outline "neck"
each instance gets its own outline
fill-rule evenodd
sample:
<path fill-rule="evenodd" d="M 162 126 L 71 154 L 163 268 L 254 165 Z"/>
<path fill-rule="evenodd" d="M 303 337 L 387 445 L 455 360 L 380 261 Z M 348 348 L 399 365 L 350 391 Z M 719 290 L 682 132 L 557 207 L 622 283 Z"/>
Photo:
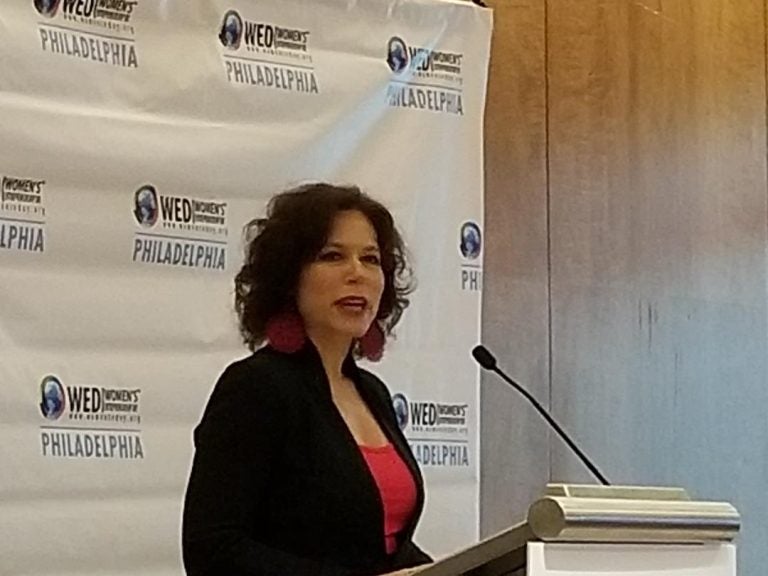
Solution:
<path fill-rule="evenodd" d="M 315 334 L 310 333 L 308 336 L 316 348 L 319 354 L 328 379 L 332 386 L 334 382 L 338 383 L 343 378 L 342 367 L 352 344 L 352 339 L 346 336 Z"/>

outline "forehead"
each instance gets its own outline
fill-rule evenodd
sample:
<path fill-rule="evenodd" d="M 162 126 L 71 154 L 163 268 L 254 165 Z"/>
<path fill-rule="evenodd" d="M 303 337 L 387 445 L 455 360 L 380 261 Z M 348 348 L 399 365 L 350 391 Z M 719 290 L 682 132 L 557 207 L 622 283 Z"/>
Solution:
<path fill-rule="evenodd" d="M 375 229 L 370 221 L 362 212 L 355 210 L 346 210 L 336 214 L 332 222 L 328 237 L 328 243 L 335 243 L 376 244 L 377 238 Z"/>

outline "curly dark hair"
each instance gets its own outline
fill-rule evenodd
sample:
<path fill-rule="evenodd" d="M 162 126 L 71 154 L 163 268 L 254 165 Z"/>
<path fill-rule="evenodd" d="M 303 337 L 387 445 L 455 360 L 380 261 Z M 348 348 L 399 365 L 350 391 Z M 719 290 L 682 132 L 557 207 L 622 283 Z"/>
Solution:
<path fill-rule="evenodd" d="M 296 299 L 300 274 L 305 265 L 313 261 L 326 243 L 335 216 L 341 211 L 356 210 L 365 215 L 375 229 L 384 278 L 384 288 L 380 302 L 377 319 L 385 335 L 390 335 L 409 303 L 408 295 L 413 291 L 412 277 L 402 238 L 395 225 L 391 214 L 383 205 L 365 194 L 356 186 L 341 186 L 324 183 L 310 183 L 278 194 L 269 201 L 266 217 L 253 220 L 245 226 L 246 244 L 245 262 L 235 278 L 235 306 L 239 319 L 239 327 L 245 344 L 253 351 L 264 343 L 267 322 L 274 316 L 287 310 L 296 310 Z"/>

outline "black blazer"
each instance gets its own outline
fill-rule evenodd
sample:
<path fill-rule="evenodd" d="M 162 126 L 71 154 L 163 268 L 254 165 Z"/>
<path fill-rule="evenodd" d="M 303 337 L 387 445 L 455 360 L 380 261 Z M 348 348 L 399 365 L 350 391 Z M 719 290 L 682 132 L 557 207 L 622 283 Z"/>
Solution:
<path fill-rule="evenodd" d="M 424 504 L 423 478 L 397 422 L 388 389 L 376 376 L 357 367 L 350 356 L 344 363 L 343 372 L 354 381 L 364 401 L 416 480 L 418 497 L 415 513 L 401 536 L 396 554 L 386 554 L 382 505 L 377 486 L 352 435 L 333 402 L 327 377 L 316 349 L 310 344 L 296 354 L 283 354 L 267 347 L 229 366 L 219 378 L 194 435 L 196 450 L 185 498 L 182 538 L 184 563 L 188 576 L 367 576 L 419 565 L 432 560 L 411 541 Z"/>

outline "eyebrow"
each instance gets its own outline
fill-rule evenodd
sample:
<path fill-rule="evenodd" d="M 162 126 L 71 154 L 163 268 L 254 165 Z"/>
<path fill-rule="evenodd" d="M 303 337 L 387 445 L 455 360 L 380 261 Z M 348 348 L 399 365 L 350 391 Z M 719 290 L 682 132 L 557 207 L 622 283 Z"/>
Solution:
<path fill-rule="evenodd" d="M 328 242 L 323 248 L 328 248 L 332 247 L 337 248 L 345 248 L 346 246 L 345 244 L 338 242 Z M 379 252 L 380 250 L 377 245 L 372 244 L 364 247 L 362 251 L 372 251 Z"/>

